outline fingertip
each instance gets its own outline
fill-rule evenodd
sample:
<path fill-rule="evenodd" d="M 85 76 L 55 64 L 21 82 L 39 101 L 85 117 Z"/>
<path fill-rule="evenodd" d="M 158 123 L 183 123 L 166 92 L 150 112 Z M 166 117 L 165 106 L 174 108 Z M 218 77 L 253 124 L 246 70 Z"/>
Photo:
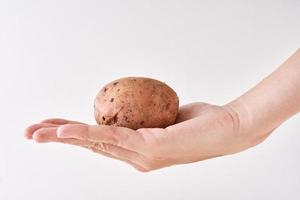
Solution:
<path fill-rule="evenodd" d="M 23 133 L 24 138 L 27 139 L 32 139 L 32 136 L 28 134 L 28 130 L 27 129 L 29 128 L 26 128 Z"/>
<path fill-rule="evenodd" d="M 57 127 L 58 125 L 51 124 L 47 123 L 36 123 L 38 124 L 34 124 L 28 127 L 24 130 L 24 134 L 23 134 L 26 139 L 33 139 L 33 136 L 34 132 L 38 131 L 40 129 L 53 127 Z"/>
<path fill-rule="evenodd" d="M 33 133 L 32 138 L 35 142 L 39 143 L 43 143 L 57 141 L 56 132 L 57 132 L 57 128 L 55 127 L 48 127 L 44 128 L 41 128 Z"/>
<path fill-rule="evenodd" d="M 32 139 L 32 137 L 34 126 L 33 125 L 28 127 L 24 130 L 23 135 L 26 139 Z"/>
<path fill-rule="evenodd" d="M 43 134 L 42 134 L 38 131 L 34 133 L 33 132 L 32 138 L 35 142 L 39 143 L 43 143 L 44 141 L 44 139 Z"/>
<path fill-rule="evenodd" d="M 32 139 L 32 135 L 30 135 L 26 132 L 23 134 L 24 138 L 29 140 Z"/>

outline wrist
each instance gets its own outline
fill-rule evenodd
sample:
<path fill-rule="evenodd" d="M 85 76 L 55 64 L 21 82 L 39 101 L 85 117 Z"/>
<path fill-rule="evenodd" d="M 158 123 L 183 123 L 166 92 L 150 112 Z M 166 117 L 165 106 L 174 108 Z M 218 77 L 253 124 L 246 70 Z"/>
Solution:
<path fill-rule="evenodd" d="M 275 129 L 282 123 L 300 110 L 300 89 L 300 84 L 299 80 L 300 76 L 300 49 L 276 70 L 257 85 L 235 100 L 223 106 L 232 116 L 235 116 L 235 123 L 238 123 L 238 133 L 241 138 L 252 146 L 256 145 L 262 141 Z"/>
<path fill-rule="evenodd" d="M 259 134 L 259 130 L 263 128 L 257 126 L 254 122 L 253 117 L 251 111 L 247 109 L 246 105 L 239 99 L 237 99 L 233 101 L 223 106 L 223 107 L 232 117 L 234 124 L 234 130 L 237 134 L 237 135 L 244 144 L 246 147 L 250 147 L 254 146 L 258 143 L 257 140 L 261 137 L 257 134 Z"/>

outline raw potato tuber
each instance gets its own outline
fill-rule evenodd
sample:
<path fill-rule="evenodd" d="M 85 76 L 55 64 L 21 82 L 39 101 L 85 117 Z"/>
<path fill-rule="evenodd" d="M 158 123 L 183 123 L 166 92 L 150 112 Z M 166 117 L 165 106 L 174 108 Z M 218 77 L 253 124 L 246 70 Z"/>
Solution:
<path fill-rule="evenodd" d="M 163 82 L 154 79 L 141 77 L 126 77 L 111 82 L 104 86 L 97 95 L 94 102 L 94 112 L 96 121 L 100 125 L 106 125 L 126 127 L 133 129 L 146 128 L 164 128 L 175 123 L 176 118 L 178 113 L 179 101 L 178 97 L 175 91 Z"/>

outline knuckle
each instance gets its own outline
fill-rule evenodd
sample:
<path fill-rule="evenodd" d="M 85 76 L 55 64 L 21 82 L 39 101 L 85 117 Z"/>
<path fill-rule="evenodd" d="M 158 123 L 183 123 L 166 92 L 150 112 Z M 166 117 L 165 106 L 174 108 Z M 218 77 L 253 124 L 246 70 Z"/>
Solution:
<path fill-rule="evenodd" d="M 98 153 L 99 151 L 97 148 L 93 147 L 88 147 L 88 149 L 89 149 L 93 152 Z"/>
<path fill-rule="evenodd" d="M 96 143 L 92 143 L 88 145 L 85 145 L 87 146 L 85 147 L 93 152 L 97 152 L 96 153 L 103 151 L 98 147 L 100 146 Z"/>
<path fill-rule="evenodd" d="M 105 144 L 107 143 L 97 142 L 93 142 L 91 146 L 91 148 L 96 149 L 103 152 L 108 152 L 109 150 L 109 145 Z"/>
<path fill-rule="evenodd" d="M 109 148 L 107 144 L 105 143 L 98 143 L 98 145 L 103 152 L 109 152 Z"/>

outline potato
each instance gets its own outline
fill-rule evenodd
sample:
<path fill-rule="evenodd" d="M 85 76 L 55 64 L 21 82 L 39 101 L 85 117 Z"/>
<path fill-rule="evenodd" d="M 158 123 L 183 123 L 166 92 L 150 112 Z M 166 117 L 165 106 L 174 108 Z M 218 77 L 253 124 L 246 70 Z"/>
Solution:
<path fill-rule="evenodd" d="M 156 127 L 157 128 L 163 128 L 168 126 L 174 124 L 178 113 L 179 101 L 178 97 L 175 91 L 163 82 L 149 78 L 141 77 L 126 77 L 111 82 L 104 86 L 97 95 L 94 102 L 94 113 L 96 121 L 100 125 L 106 125 L 126 127 L 133 129 Z"/>

